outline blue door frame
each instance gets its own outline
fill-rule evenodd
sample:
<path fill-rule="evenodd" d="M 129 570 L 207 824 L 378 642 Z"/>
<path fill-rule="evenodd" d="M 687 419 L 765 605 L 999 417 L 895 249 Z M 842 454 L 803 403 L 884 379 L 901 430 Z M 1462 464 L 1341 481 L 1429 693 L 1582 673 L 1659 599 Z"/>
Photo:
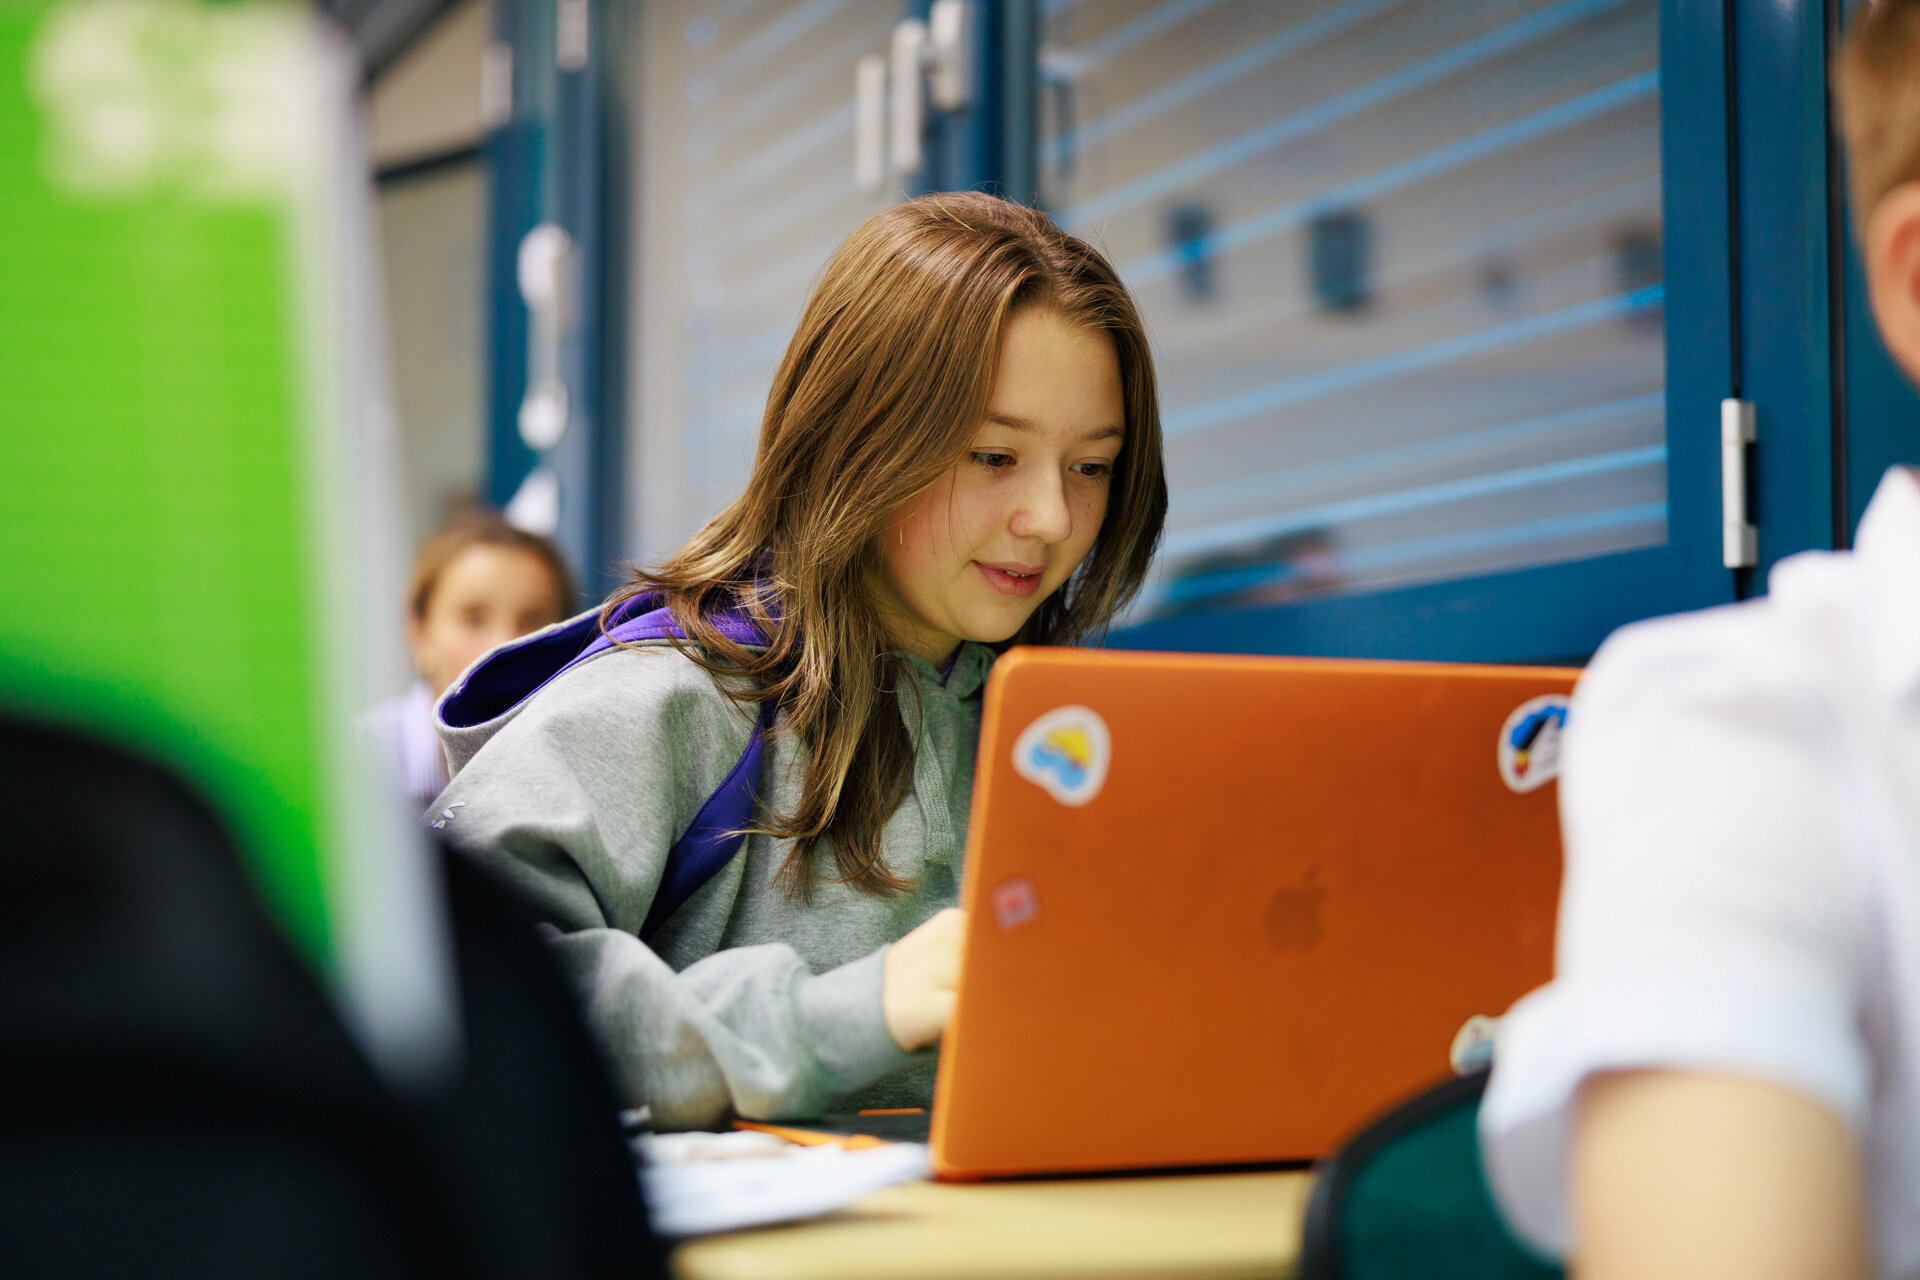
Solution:
<path fill-rule="evenodd" d="M 1834 235 L 1835 203 L 1826 89 L 1831 14 L 1828 0 L 1787 0 L 1768 4 L 1734 3 L 1730 38 L 1734 66 L 1736 233 L 1740 270 L 1737 283 L 1738 372 L 1734 392 L 1755 405 L 1758 440 L 1752 451 L 1752 512 L 1759 531 L 1759 569 L 1739 583 L 1743 595 L 1761 591 L 1767 569 L 1787 555 L 1844 541 L 1844 465 L 1836 467 L 1835 297 L 1835 250 L 1845 242 Z"/>
<path fill-rule="evenodd" d="M 489 165 L 487 256 L 487 440 L 483 493 L 490 506 L 504 507 L 536 464 L 536 454 L 521 439 L 516 420 L 526 385 L 529 317 L 517 285 L 517 258 L 520 242 L 544 217 L 540 181 L 551 140 L 551 104 L 535 98 L 547 85 L 545 76 L 535 75 L 541 59 L 552 60 L 551 44 L 541 41 L 554 30 L 549 6 L 502 0 L 495 6 L 495 40 L 512 52 L 511 116 L 494 130 L 487 142 Z M 547 22 L 541 23 L 535 9 L 549 9 Z"/>
<path fill-rule="evenodd" d="M 630 0 L 588 0 L 587 63 L 562 69 L 557 56 L 558 0 L 495 0 L 496 39 L 512 50 L 512 113 L 489 140 L 490 180 L 486 498 L 504 508 L 536 465 L 544 463 L 558 476 L 561 496 L 557 539 L 591 599 L 603 595 L 617 582 L 613 556 L 621 542 L 624 418 L 623 342 L 627 281 L 624 234 L 606 234 L 625 225 L 625 113 L 616 76 L 630 41 Z M 563 226 L 573 241 L 578 288 L 571 331 L 562 346 L 561 371 L 569 393 L 570 421 L 563 438 L 542 458 L 521 439 L 517 419 L 528 378 L 528 311 L 518 288 L 517 265 L 521 239 L 543 221 Z"/>

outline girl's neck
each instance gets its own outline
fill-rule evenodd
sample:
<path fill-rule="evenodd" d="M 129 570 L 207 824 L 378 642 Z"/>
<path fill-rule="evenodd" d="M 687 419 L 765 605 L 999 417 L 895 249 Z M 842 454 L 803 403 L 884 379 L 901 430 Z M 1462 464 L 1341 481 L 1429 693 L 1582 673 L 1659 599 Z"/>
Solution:
<path fill-rule="evenodd" d="M 917 628 L 896 618 L 887 618 L 882 614 L 894 648 L 918 657 L 937 670 L 950 666 L 960 651 L 963 642 L 957 637 L 939 634 L 928 629 Z"/>

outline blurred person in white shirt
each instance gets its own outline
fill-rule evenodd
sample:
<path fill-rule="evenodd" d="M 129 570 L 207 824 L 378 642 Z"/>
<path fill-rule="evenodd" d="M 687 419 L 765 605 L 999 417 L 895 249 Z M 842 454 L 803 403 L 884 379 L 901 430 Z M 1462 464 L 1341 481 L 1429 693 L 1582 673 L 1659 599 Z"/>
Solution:
<path fill-rule="evenodd" d="M 1778 564 L 1763 599 L 1623 628 L 1603 646 L 1577 690 L 1563 742 L 1561 801 L 1567 853 L 1554 982 L 1522 1000 L 1503 1023 L 1480 1123 L 1487 1176 L 1510 1223 L 1528 1241 L 1567 1260 L 1582 1280 L 1920 1276 L 1920 479 L 1898 467 L 1878 486 L 1850 553 L 1803 553 Z M 1920 0 L 1883 0 L 1852 32 L 1835 69 L 1873 313 L 1888 348 L 1910 378 L 1920 378 Z"/>

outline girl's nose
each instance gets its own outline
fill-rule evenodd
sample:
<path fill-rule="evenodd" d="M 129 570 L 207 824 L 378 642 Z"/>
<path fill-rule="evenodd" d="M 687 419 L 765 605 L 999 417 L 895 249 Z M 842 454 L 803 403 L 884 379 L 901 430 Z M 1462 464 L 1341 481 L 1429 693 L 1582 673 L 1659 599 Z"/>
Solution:
<path fill-rule="evenodd" d="M 1068 504 L 1063 478 L 1057 474 L 1038 475 L 1022 496 L 1022 500 L 1010 522 L 1010 531 L 1019 537 L 1031 537 L 1049 543 L 1066 541 L 1072 530 L 1072 514 Z"/>

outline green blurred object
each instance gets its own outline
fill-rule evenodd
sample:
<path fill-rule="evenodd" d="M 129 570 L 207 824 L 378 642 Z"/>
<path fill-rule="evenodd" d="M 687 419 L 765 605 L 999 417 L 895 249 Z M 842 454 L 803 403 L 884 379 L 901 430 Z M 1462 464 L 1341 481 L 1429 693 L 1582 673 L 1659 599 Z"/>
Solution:
<path fill-rule="evenodd" d="M 267 902 L 327 983 L 361 1046 L 393 1078 L 424 1084 L 453 1063 L 460 1043 L 442 896 L 418 825 L 404 813 L 383 752 L 353 729 L 353 714 L 405 685 L 398 626 L 397 449 L 385 405 L 379 319 L 371 273 L 368 178 L 354 107 L 357 66 L 305 5 L 191 0 L 0 0 L 0 706 L 125 743 L 194 780 L 232 828 Z"/>
<path fill-rule="evenodd" d="M 326 840 L 312 591 L 315 574 L 305 469 L 288 204 L 251 192 L 208 196 L 193 181 L 189 140 L 119 139 L 163 153 L 130 181 L 62 180 L 60 110 L 133 116 L 202 79 L 190 50 L 152 46 L 152 26 L 127 19 L 151 66 L 80 68 L 102 82 L 52 89 L 56 8 L 0 2 L 0 491 L 0 698 L 55 719 L 76 720 L 140 746 L 200 779 L 236 827 L 277 910 L 310 953 L 328 955 L 329 927 L 319 850 Z M 214 108 L 188 102 L 175 112 L 206 127 Z M 162 134 L 170 122 L 127 118 L 118 127 Z"/>
<path fill-rule="evenodd" d="M 1479 1158 L 1475 1121 L 1488 1074 L 1483 1070 L 1432 1088 L 1375 1120 L 1319 1165 L 1304 1228 L 1299 1280 L 1560 1280 L 1562 1269 L 1528 1251 L 1509 1234 L 1495 1209 Z"/>

